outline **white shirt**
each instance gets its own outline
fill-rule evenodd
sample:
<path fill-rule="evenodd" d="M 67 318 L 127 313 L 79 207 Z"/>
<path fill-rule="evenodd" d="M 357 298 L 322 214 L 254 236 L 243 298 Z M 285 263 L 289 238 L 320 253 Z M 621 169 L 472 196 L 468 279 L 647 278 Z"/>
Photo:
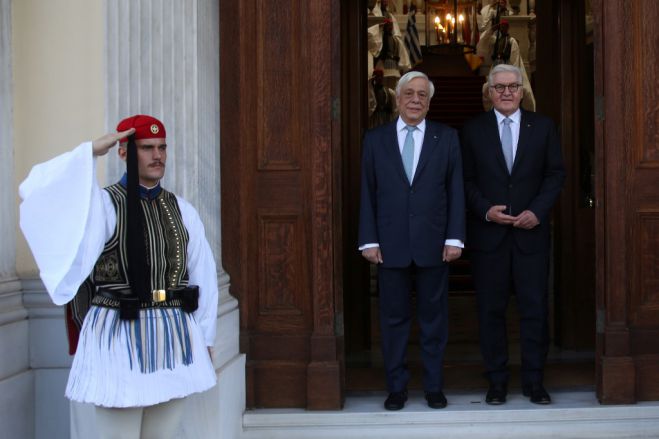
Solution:
<path fill-rule="evenodd" d="M 412 133 L 414 141 L 414 155 L 412 173 L 412 177 L 414 176 L 419 160 L 426 128 L 425 118 L 417 125 L 415 130 Z M 406 123 L 399 117 L 396 125 L 399 151 L 402 157 L 404 145 L 408 132 Z"/>
<path fill-rule="evenodd" d="M 426 129 L 426 123 L 424 118 L 417 126 L 415 130 L 412 133 L 414 141 L 414 157 L 413 161 L 412 178 L 415 174 L 420 156 Z M 401 117 L 398 117 L 396 125 L 399 151 L 402 157 L 402 152 L 408 131 L 406 128 L 407 124 L 403 121 Z M 444 244 L 456 247 L 464 248 L 464 244 L 461 240 L 453 239 L 447 239 Z M 380 247 L 378 243 L 368 243 L 359 247 L 360 252 L 361 251 L 368 248 Z"/>
<path fill-rule="evenodd" d="M 515 158 L 517 150 L 520 132 L 521 118 L 521 110 L 517 109 L 512 115 L 508 116 L 512 121 L 510 125 L 512 136 L 512 154 L 513 162 Z M 497 119 L 497 124 L 499 132 L 500 140 L 501 138 L 504 124 L 503 122 L 506 116 L 494 109 L 494 112 Z"/>

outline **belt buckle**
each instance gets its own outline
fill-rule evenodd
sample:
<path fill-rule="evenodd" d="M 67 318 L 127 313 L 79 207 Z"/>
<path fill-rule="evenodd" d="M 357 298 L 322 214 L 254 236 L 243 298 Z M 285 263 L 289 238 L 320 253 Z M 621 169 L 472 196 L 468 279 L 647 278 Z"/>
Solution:
<path fill-rule="evenodd" d="M 153 302 L 162 302 L 166 301 L 166 290 L 162 289 L 158 289 L 160 290 L 153 290 L 152 293 Z"/>

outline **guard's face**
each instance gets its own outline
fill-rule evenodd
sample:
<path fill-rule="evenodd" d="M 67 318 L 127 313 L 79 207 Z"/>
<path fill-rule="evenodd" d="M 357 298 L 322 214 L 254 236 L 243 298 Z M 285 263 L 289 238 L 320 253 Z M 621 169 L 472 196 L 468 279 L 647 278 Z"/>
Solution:
<path fill-rule="evenodd" d="M 502 72 L 494 75 L 493 79 L 493 83 L 489 85 L 489 95 L 495 109 L 506 116 L 513 114 L 519 108 L 523 93 L 521 82 L 518 82 L 516 74 L 512 72 Z M 515 84 L 518 86 L 516 92 L 511 92 L 508 86 Z M 505 86 L 501 93 L 494 89 L 495 86 Z"/>
<path fill-rule="evenodd" d="M 426 78 L 418 77 L 413 79 L 400 89 L 400 93 L 396 98 L 399 113 L 404 122 L 409 125 L 416 125 L 424 119 L 429 109 L 430 97 L 429 84 Z"/>
<path fill-rule="evenodd" d="M 147 187 L 153 187 L 163 178 L 165 171 L 167 155 L 167 147 L 165 138 L 155 138 L 151 139 L 140 139 L 135 141 L 137 149 L 138 167 L 138 172 L 141 185 Z M 127 155 L 127 151 L 125 147 L 121 147 L 118 151 L 121 158 L 126 161 Z"/>

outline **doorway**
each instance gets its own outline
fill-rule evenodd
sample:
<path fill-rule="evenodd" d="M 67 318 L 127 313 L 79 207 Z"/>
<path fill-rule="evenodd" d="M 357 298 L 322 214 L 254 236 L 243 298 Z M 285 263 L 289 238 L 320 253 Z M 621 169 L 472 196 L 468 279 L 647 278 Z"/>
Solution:
<path fill-rule="evenodd" d="M 547 367 L 546 385 L 551 389 L 595 389 L 595 245 L 593 190 L 594 124 L 592 16 L 590 0 L 582 0 L 568 4 L 559 0 L 537 0 L 535 4 L 536 60 L 530 67 L 529 77 L 535 93 L 538 111 L 552 117 L 559 129 L 568 178 L 553 217 L 553 255 L 550 288 L 552 342 Z M 367 88 L 370 64 L 367 59 L 368 0 L 355 2 L 344 0 L 341 4 L 342 30 L 342 110 L 343 168 L 344 304 L 346 392 L 385 390 L 379 345 L 379 333 L 377 319 L 377 287 L 372 269 L 361 257 L 356 249 L 359 208 L 359 167 L 362 135 L 369 124 Z M 467 255 L 451 267 L 449 302 L 449 343 L 446 354 L 445 369 L 447 391 L 485 389 L 478 345 L 476 307 Z M 432 70 L 432 63 L 443 64 L 442 59 L 424 52 L 424 61 L 416 68 L 430 74 L 437 89 L 434 101 L 445 108 L 429 113 L 428 117 L 459 128 L 465 119 L 451 119 L 451 109 L 462 108 L 470 100 L 480 101 L 479 87 L 485 79 L 472 73 L 465 63 L 464 74 L 457 74 L 454 68 L 445 73 Z M 512 299 L 508 319 L 512 375 L 511 385 L 518 384 L 518 318 Z M 408 361 L 412 374 L 411 389 L 420 388 L 420 361 L 418 355 L 418 341 L 413 328 L 408 353 Z M 390 1 L 397 9 L 395 13 L 403 32 L 407 18 L 402 12 L 405 1 Z M 429 10 L 442 2 L 417 2 Z"/>

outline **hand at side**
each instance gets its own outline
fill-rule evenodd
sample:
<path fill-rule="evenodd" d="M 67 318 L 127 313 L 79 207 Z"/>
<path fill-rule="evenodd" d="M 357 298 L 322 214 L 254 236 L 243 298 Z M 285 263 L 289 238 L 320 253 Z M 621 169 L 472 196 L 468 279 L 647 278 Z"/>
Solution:
<path fill-rule="evenodd" d="M 462 248 L 448 245 L 444 245 L 443 256 L 443 261 L 446 262 L 450 262 L 457 259 L 461 256 L 462 252 Z"/>
<path fill-rule="evenodd" d="M 371 263 L 376 264 L 382 263 L 383 261 L 381 252 L 379 247 L 374 247 L 370 248 L 367 248 L 363 250 L 362 251 L 362 256 L 366 259 Z"/>

